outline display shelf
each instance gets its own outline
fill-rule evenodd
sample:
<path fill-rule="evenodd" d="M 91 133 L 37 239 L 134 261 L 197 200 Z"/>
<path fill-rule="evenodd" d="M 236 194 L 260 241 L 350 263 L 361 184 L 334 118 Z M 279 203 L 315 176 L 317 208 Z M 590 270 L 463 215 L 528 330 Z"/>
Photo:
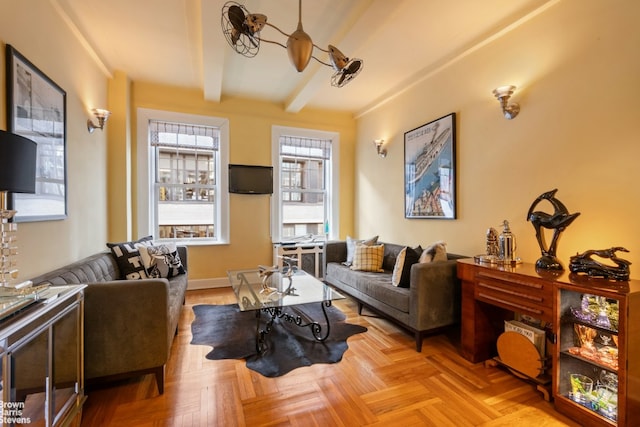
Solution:
<path fill-rule="evenodd" d="M 607 290 L 607 281 L 594 281 L 599 286 L 572 286 L 564 284 L 559 285 L 557 290 L 558 342 L 554 376 L 554 394 L 556 407 L 584 425 L 605 425 L 622 426 L 633 425 L 631 416 L 638 411 L 637 405 L 631 397 L 637 393 L 635 382 L 637 377 L 633 364 L 628 364 L 630 351 L 638 348 L 638 339 L 630 334 L 630 327 L 635 328 L 630 322 L 629 311 L 631 307 L 637 305 L 638 297 L 632 292 L 621 292 L 619 285 Z"/>
<path fill-rule="evenodd" d="M 561 351 L 560 354 L 561 356 L 572 357 L 583 362 L 592 364 L 597 367 L 604 370 L 608 370 L 612 372 L 617 373 L 618 368 L 600 363 L 598 361 L 581 356 L 578 354 L 573 354 L 567 351 Z"/>
<path fill-rule="evenodd" d="M 561 323 L 574 324 L 578 324 L 596 329 L 606 333 L 618 335 L 618 331 L 616 327 L 616 329 L 604 327 L 591 322 L 579 319 L 572 315 L 567 315 L 560 318 Z"/>

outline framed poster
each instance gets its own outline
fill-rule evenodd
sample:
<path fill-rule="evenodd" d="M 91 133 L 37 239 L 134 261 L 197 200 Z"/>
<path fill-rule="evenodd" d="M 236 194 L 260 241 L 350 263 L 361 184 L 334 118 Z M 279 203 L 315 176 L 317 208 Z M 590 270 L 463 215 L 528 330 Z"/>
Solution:
<path fill-rule="evenodd" d="M 455 112 L 423 125 L 404 134 L 405 212 L 405 218 L 423 218 L 456 219 L 456 134 L 455 130 L 456 118 Z"/>
<path fill-rule="evenodd" d="M 36 189 L 35 194 L 11 194 L 8 207 L 17 211 L 14 221 L 19 222 L 54 220 L 66 218 L 67 214 L 66 193 L 66 92 L 50 79 L 15 49 L 11 45 L 7 45 L 6 54 L 7 74 L 7 122 L 9 131 L 37 142 Z"/>

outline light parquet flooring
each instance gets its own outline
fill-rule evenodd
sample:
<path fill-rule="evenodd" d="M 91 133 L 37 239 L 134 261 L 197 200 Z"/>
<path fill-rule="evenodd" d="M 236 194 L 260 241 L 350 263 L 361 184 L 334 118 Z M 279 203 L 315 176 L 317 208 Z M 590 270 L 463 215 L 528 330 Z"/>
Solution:
<path fill-rule="evenodd" d="M 199 304 L 227 304 L 236 302 L 231 288 L 188 291 L 166 372 L 165 393 L 159 396 L 152 375 L 128 380 L 90 391 L 84 407 L 82 426 L 174 426 L 179 427 L 202 426 L 348 426 L 483 426 L 487 427 L 510 426 L 578 426 L 570 420 L 555 411 L 552 404 L 545 401 L 535 387 L 500 368 L 487 368 L 482 364 L 472 364 L 458 355 L 456 332 L 426 337 L 421 353 L 416 353 L 413 337 L 389 322 L 366 312 L 359 316 L 355 304 L 349 300 L 337 301 L 333 304 L 346 313 L 348 322 L 366 326 L 369 331 L 348 338 L 349 348 L 340 363 L 320 364 L 297 369 L 280 378 L 267 378 L 246 368 L 243 360 L 210 361 L 205 358 L 211 347 L 191 345 L 192 306 Z"/>

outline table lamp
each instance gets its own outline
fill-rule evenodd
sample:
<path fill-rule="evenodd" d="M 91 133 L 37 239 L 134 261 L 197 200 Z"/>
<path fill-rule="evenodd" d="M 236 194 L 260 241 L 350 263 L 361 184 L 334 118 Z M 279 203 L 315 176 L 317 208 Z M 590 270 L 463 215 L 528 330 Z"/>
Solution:
<path fill-rule="evenodd" d="M 18 274 L 15 258 L 17 254 L 17 224 L 10 221 L 17 211 L 7 209 L 8 193 L 35 193 L 36 173 L 37 143 L 24 137 L 5 131 L 0 130 L 0 238 L 0 287 L 20 287 L 13 283 Z"/>

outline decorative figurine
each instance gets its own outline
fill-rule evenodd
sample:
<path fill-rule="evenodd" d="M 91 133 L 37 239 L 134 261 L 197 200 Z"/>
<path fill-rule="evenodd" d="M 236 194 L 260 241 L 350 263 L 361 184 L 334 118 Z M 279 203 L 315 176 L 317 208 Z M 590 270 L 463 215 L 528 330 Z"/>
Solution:
<path fill-rule="evenodd" d="M 267 267 L 269 266 L 258 265 L 259 275 L 262 279 L 262 288 L 260 293 L 266 293 L 269 295 L 277 292 L 277 289 L 269 286 L 270 279 L 273 274 L 278 272 L 277 266 Z"/>
<path fill-rule="evenodd" d="M 293 286 L 292 277 L 295 272 L 298 268 L 296 264 L 297 264 L 298 260 L 290 257 L 282 256 L 283 262 L 286 266 L 286 268 L 283 268 L 284 278 L 288 279 L 288 286 L 282 294 L 298 296 L 295 292 L 296 290 Z"/>
<path fill-rule="evenodd" d="M 491 227 L 487 230 L 486 237 L 486 255 L 490 257 L 499 257 L 498 235 L 496 229 Z"/>
<path fill-rule="evenodd" d="M 598 250 L 588 250 L 580 254 L 570 257 L 570 263 L 569 268 L 572 273 L 584 273 L 591 277 L 601 277 L 621 281 L 625 281 L 629 280 L 630 272 L 630 262 L 621 258 L 617 257 L 616 252 L 620 251 L 625 252 L 630 252 L 622 247 L 611 247 L 613 248 Z M 592 258 L 593 255 L 610 260 L 617 265 L 615 266 L 600 263 Z"/>
<path fill-rule="evenodd" d="M 554 197 L 558 189 L 555 189 L 542 194 L 534 201 L 529 209 L 527 216 L 527 220 L 531 222 L 536 231 L 536 237 L 542 253 L 542 257 L 537 260 L 536 265 L 537 268 L 549 270 L 563 270 L 563 266 L 556 256 L 557 243 L 561 233 L 581 214 L 579 213 L 569 214 L 567 209 L 564 204 Z M 548 200 L 554 208 L 554 213 L 552 214 L 540 211 L 533 211 L 542 200 Z M 543 228 L 554 230 L 552 240 L 548 247 L 545 244 L 544 232 Z"/>

